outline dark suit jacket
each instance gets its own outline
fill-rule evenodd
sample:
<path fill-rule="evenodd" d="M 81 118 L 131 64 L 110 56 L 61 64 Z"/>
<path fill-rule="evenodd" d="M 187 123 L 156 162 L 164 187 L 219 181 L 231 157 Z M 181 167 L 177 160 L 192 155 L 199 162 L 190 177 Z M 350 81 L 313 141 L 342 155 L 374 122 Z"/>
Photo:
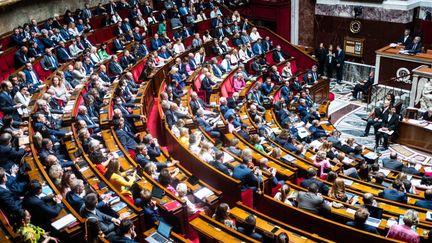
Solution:
<path fill-rule="evenodd" d="M 120 65 L 114 65 L 116 64 L 112 61 L 111 61 L 108 66 L 109 69 L 112 74 L 116 75 L 120 75 L 123 71 L 120 64 L 118 63 L 116 63 Z"/>
<path fill-rule="evenodd" d="M 417 45 L 416 45 L 413 43 L 410 44 L 410 45 L 406 47 L 406 50 L 408 50 L 408 52 L 412 53 L 416 53 L 414 54 L 422 52 L 422 43 L 417 43 Z"/>
<path fill-rule="evenodd" d="M 197 98 L 197 100 L 195 101 L 191 100 L 190 102 L 190 106 L 192 110 L 194 116 L 195 115 L 196 115 L 197 110 L 199 109 L 199 104 L 198 106 L 198 102 L 203 109 L 210 107 L 210 105 L 204 102 L 201 98 Z"/>
<path fill-rule="evenodd" d="M 210 161 L 210 165 L 211 165 L 220 171 L 229 176 L 230 176 L 230 174 L 228 168 L 228 167 L 221 163 L 217 161 Z"/>
<path fill-rule="evenodd" d="M 383 126 L 388 128 L 390 130 L 396 131 L 396 129 L 397 129 L 400 117 L 399 114 L 393 114 L 389 121 L 388 118 L 390 114 L 384 113 L 383 118 Z"/>
<path fill-rule="evenodd" d="M 329 189 L 327 185 L 326 185 L 321 181 L 317 180 L 316 178 L 313 178 L 309 179 L 305 179 L 301 181 L 300 186 L 304 188 L 308 188 L 312 183 L 316 183 L 319 189 L 319 192 L 324 195 L 327 195 Z"/>
<path fill-rule="evenodd" d="M 417 200 L 415 204 L 415 206 L 421 207 L 424 208 L 431 210 L 432 210 L 432 201 L 430 200 Z"/>
<path fill-rule="evenodd" d="M 412 43 L 412 39 L 409 35 L 408 37 L 405 41 L 405 36 L 401 36 L 398 40 L 398 42 L 402 43 L 405 47 L 406 45 L 406 47 L 411 45 Z"/>
<path fill-rule="evenodd" d="M 255 232 L 248 232 L 242 227 L 238 227 L 237 231 L 238 230 L 241 233 L 258 241 L 262 242 L 263 240 L 263 236 L 260 234 L 254 231 Z"/>
<path fill-rule="evenodd" d="M 405 193 L 392 189 L 387 189 L 387 188 L 380 192 L 379 195 L 381 197 L 390 200 L 398 202 L 405 203 L 407 202 L 407 197 Z"/>
<path fill-rule="evenodd" d="M 24 155 L 25 153 L 24 149 L 16 150 L 9 145 L 0 145 L 0 167 L 3 167 L 8 172 L 14 163 L 18 164 Z"/>
<path fill-rule="evenodd" d="M 282 51 L 280 51 L 274 50 L 272 54 L 272 57 L 275 63 L 277 63 L 281 62 L 280 55 L 286 60 L 287 59 L 287 55 Z"/>
<path fill-rule="evenodd" d="M 50 71 L 56 70 L 59 64 L 56 56 L 54 55 L 51 56 L 55 59 L 52 62 L 51 58 L 46 55 L 44 55 L 42 61 L 41 60 L 41 64 L 43 68 L 43 69 L 48 70 L 52 70 Z"/>
<path fill-rule="evenodd" d="M 82 207 L 80 211 L 80 215 L 84 218 L 94 217 L 95 218 L 99 220 L 99 224 L 100 228 L 104 233 L 106 235 L 111 232 L 115 230 L 115 226 L 112 222 L 112 217 L 101 212 L 97 209 L 96 208 L 95 213 L 92 212 L 88 210 L 84 207 Z"/>
<path fill-rule="evenodd" d="M 330 208 L 324 201 L 323 197 L 321 197 L 313 193 L 309 192 L 299 191 L 298 194 L 297 198 L 298 208 L 305 210 L 312 213 L 316 214 L 320 213 L 321 214 L 330 212 Z"/>
<path fill-rule="evenodd" d="M 116 129 L 116 134 L 123 147 L 128 150 L 129 149 L 135 150 L 137 144 L 133 135 L 134 134 L 129 133 L 122 129 L 118 129 L 117 131 Z"/>
<path fill-rule="evenodd" d="M 25 64 L 28 60 L 29 59 L 25 57 L 25 56 L 21 51 L 17 51 L 15 54 L 14 58 L 15 62 L 15 68 L 17 69 L 24 65 L 25 65 Z"/>
<path fill-rule="evenodd" d="M 354 221 L 350 221 L 346 223 L 347 225 L 360 230 L 375 234 L 379 234 L 376 228 L 372 226 L 365 224 L 359 224 Z"/>
<path fill-rule="evenodd" d="M 0 206 L 3 212 L 4 213 L 8 216 L 12 215 L 13 214 L 17 215 L 21 212 L 22 208 L 22 202 L 18 195 L 17 195 L 10 190 L 7 190 L 2 187 L 0 187 Z"/>
<path fill-rule="evenodd" d="M 119 236 L 117 235 L 109 242 L 114 243 L 138 243 L 138 242 L 124 236 Z"/>
<path fill-rule="evenodd" d="M 20 120 L 19 115 L 16 110 L 17 109 L 13 107 L 15 104 L 10 96 L 4 91 L 2 92 L 0 92 L 0 112 L 1 110 L 4 114 L 8 114 L 13 116 L 15 121 L 16 120 L 17 117 L 19 121 Z"/>
<path fill-rule="evenodd" d="M 56 217 L 57 217 L 61 210 L 62 210 L 62 206 L 59 204 L 54 204 L 52 197 L 46 197 L 40 198 L 34 195 L 24 197 L 23 202 L 23 208 L 31 212 L 32 216 L 32 222 L 36 225 L 43 227 L 50 227 L 51 220 Z"/>
<path fill-rule="evenodd" d="M 403 163 L 399 162 L 401 161 L 390 159 L 383 159 L 383 166 L 386 168 L 392 169 L 393 170 L 402 171 L 402 170 L 404 167 Z"/>
<path fill-rule="evenodd" d="M 233 172 L 232 177 L 241 181 L 241 190 L 245 190 L 249 187 L 257 187 L 258 183 L 262 183 L 262 179 L 255 176 L 252 170 L 248 168 L 244 164 L 240 164 L 233 169 Z"/>
<path fill-rule="evenodd" d="M 66 195 L 66 199 L 69 204 L 70 204 L 78 213 L 84 204 L 84 199 L 80 197 L 71 191 L 69 191 Z"/>

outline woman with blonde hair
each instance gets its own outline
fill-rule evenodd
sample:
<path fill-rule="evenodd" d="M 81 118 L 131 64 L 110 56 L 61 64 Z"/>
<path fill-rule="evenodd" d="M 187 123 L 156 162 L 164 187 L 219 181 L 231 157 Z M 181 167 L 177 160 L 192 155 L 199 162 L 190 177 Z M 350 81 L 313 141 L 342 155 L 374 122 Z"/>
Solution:
<path fill-rule="evenodd" d="M 118 159 L 112 159 L 108 165 L 107 168 L 107 172 L 106 170 L 105 176 L 110 182 L 113 186 L 113 187 L 119 191 L 123 194 L 130 195 L 131 197 L 131 191 L 130 193 L 129 189 L 134 183 L 137 177 L 137 173 L 135 169 L 132 173 L 126 172 L 121 172 L 120 169 L 120 165 Z"/>
<path fill-rule="evenodd" d="M 204 47 L 201 47 L 198 52 L 195 53 L 194 58 L 197 65 L 201 66 L 205 63 L 206 55 Z"/>
<path fill-rule="evenodd" d="M 420 242 L 420 237 L 417 233 L 412 227 L 413 226 L 417 225 L 419 222 L 419 214 L 416 210 L 408 209 L 405 213 L 403 219 L 403 224 L 400 225 L 396 224 L 392 225 L 389 230 L 386 237 L 398 240 L 405 242 L 409 242 L 414 243 Z"/>
<path fill-rule="evenodd" d="M 86 79 L 86 72 L 84 67 L 83 66 L 81 61 L 76 61 L 73 67 L 72 76 L 77 83 L 83 83 Z"/>
<path fill-rule="evenodd" d="M 314 164 L 320 167 L 320 176 L 326 176 L 327 174 L 328 173 L 324 172 L 332 168 L 331 164 L 330 163 L 326 157 L 326 152 L 321 150 L 317 152 L 314 162 Z"/>
<path fill-rule="evenodd" d="M 286 80 L 290 79 L 293 76 L 291 68 L 291 63 L 289 62 L 287 62 L 285 66 L 284 66 L 282 70 L 282 75 L 280 76 Z"/>
<path fill-rule="evenodd" d="M 180 127 L 180 138 L 179 138 L 181 145 L 182 143 L 185 147 L 189 148 L 189 130 L 186 128 L 182 127 L 181 129 Z"/>
<path fill-rule="evenodd" d="M 338 177 L 338 178 L 335 179 L 332 186 L 329 190 L 328 195 L 331 198 L 336 199 L 341 201 L 346 202 L 348 199 L 346 195 L 345 188 L 344 180 L 343 179 Z"/>
<path fill-rule="evenodd" d="M 212 145 L 208 142 L 205 143 L 204 142 L 199 153 L 200 159 L 201 157 L 204 161 L 209 162 L 214 160 L 214 154 L 212 150 Z"/>
<path fill-rule="evenodd" d="M 66 103 L 69 99 L 70 95 L 64 84 L 62 79 L 58 76 L 54 76 L 52 80 L 51 86 L 50 89 L 53 90 L 54 96 L 54 98 L 62 101 Z"/>
<path fill-rule="evenodd" d="M 289 196 L 291 188 L 288 184 L 284 184 L 275 195 L 274 197 L 275 199 L 291 206 L 292 206 L 290 199 L 292 199 L 294 198 Z"/>
<path fill-rule="evenodd" d="M 325 151 L 326 153 L 327 158 L 331 159 L 332 161 L 336 156 L 334 152 L 333 145 L 333 143 L 332 142 L 325 140 L 322 144 L 320 148 L 318 149 L 321 151 Z"/>
<path fill-rule="evenodd" d="M 89 57 L 94 64 L 99 64 L 101 61 L 101 59 L 98 54 L 97 49 L 97 48 L 93 46 L 90 48 Z"/>

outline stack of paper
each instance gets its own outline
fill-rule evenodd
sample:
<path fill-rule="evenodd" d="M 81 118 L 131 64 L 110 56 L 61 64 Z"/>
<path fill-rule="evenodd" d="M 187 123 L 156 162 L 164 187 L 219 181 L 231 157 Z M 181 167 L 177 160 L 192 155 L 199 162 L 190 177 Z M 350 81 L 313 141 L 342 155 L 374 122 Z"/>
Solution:
<path fill-rule="evenodd" d="M 57 220 L 51 224 L 55 229 L 59 230 L 77 221 L 77 219 L 71 214 L 67 214 L 67 215 Z"/>
<path fill-rule="evenodd" d="M 202 188 L 195 192 L 194 195 L 196 197 L 201 200 L 205 199 L 203 198 L 208 198 L 210 196 L 214 194 L 211 190 L 205 187 L 202 187 Z"/>

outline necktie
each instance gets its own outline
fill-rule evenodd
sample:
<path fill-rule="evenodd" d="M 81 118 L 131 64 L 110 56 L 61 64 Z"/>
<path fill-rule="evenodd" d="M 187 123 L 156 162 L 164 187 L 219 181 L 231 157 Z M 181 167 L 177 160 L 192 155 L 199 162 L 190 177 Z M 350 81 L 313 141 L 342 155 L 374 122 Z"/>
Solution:
<path fill-rule="evenodd" d="M 215 69 L 215 71 L 216 71 L 218 75 L 216 76 L 222 76 L 221 70 L 216 66 L 218 65 L 214 65 Z"/>
<path fill-rule="evenodd" d="M 55 60 L 53 56 L 50 56 L 49 58 L 51 63 L 51 67 L 52 65 L 54 68 L 58 68 L 57 67 Z"/>
<path fill-rule="evenodd" d="M 417 44 L 414 44 L 412 48 L 412 50 L 416 50 L 416 48 Z"/>
<path fill-rule="evenodd" d="M 37 83 L 38 81 L 38 80 L 34 72 L 35 71 L 30 71 L 30 73 L 32 77 L 33 83 Z"/>
<path fill-rule="evenodd" d="M 230 63 L 231 62 L 227 61 L 227 71 L 230 71 Z"/>

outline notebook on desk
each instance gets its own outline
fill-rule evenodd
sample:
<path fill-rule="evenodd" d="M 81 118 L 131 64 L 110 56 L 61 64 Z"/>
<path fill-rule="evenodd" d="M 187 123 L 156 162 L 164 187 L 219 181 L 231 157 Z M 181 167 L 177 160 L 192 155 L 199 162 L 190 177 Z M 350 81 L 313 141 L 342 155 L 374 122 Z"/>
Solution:
<path fill-rule="evenodd" d="M 77 220 L 72 214 L 68 214 L 63 217 L 57 220 L 51 224 L 55 229 L 59 230 L 77 221 Z"/>
<path fill-rule="evenodd" d="M 170 242 L 169 238 L 170 236 L 172 227 L 166 223 L 162 221 L 160 221 L 156 232 L 152 233 L 149 237 L 145 238 L 146 242 L 151 243 L 165 243 Z"/>

